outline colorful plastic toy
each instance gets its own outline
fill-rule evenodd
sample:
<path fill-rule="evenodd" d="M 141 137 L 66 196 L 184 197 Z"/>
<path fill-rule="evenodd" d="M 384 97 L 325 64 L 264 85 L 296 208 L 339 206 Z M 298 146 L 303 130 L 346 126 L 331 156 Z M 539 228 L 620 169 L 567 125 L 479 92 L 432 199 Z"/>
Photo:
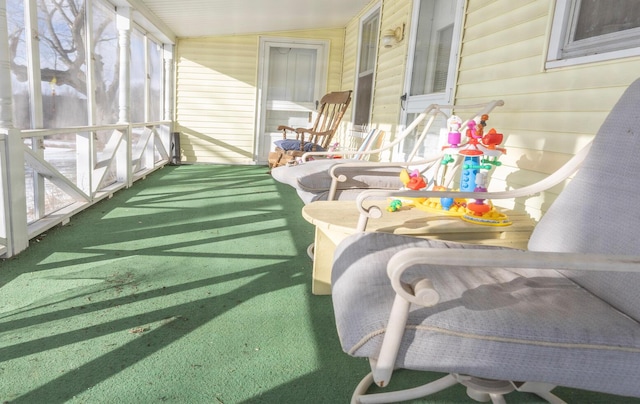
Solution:
<path fill-rule="evenodd" d="M 395 200 L 392 200 L 387 208 L 388 211 L 390 212 L 394 212 L 398 210 L 402 207 L 402 201 L 398 199 L 393 199 Z"/>
<path fill-rule="evenodd" d="M 458 137 L 462 122 L 460 118 L 454 115 L 447 120 L 447 124 L 449 132 L 448 141 L 449 145 L 442 148 L 446 153 L 440 163 L 445 167 L 456 159 L 452 156 L 459 155 L 463 158 L 459 191 L 466 192 L 485 192 L 488 172 L 495 167 L 502 164 L 497 160 L 501 155 L 506 153 L 506 149 L 499 147 L 503 140 L 503 135 L 492 128 L 485 135 L 484 131 L 489 115 L 482 115 L 479 122 L 472 120 L 467 123 L 465 132 L 467 139 L 467 143 L 461 145 Z M 502 226 L 512 224 L 506 216 L 496 211 L 490 201 L 479 199 L 469 201 L 461 198 L 429 198 L 414 205 L 424 210 L 437 212 L 449 215 L 459 216 L 464 220 L 475 223 L 486 225 Z M 438 190 L 438 186 L 433 189 Z"/>
<path fill-rule="evenodd" d="M 417 169 L 410 173 L 405 169 L 403 169 L 400 174 L 400 179 L 403 184 L 405 188 L 412 190 L 419 190 L 425 188 L 427 184 L 424 178 Z"/>

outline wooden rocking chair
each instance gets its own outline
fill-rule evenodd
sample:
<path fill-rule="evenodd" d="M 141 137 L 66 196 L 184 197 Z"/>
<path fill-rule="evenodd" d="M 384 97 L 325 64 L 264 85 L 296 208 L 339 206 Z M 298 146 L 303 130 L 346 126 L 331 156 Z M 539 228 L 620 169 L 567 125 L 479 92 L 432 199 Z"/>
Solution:
<path fill-rule="evenodd" d="M 328 148 L 341 120 L 351 101 L 351 95 L 352 91 L 332 92 L 327 94 L 322 97 L 316 120 L 314 124 L 311 128 L 294 128 L 283 125 L 278 126 L 278 130 L 283 132 L 283 139 L 275 142 L 276 146 L 275 151 L 269 153 L 269 167 L 272 168 L 283 165 L 300 157 L 306 152 L 313 151 L 322 151 Z"/>

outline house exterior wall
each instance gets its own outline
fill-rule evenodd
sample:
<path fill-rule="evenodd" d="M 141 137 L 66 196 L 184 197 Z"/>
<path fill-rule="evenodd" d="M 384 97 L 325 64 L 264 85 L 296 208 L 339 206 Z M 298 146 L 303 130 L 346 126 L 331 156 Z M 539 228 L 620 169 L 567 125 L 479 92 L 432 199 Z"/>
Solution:
<path fill-rule="evenodd" d="M 505 135 L 506 155 L 501 158 L 503 165 L 491 174 L 490 190 L 500 190 L 518 188 L 541 179 L 554 171 L 591 140 L 612 107 L 629 84 L 636 79 L 640 70 L 640 58 L 636 57 L 551 69 L 544 69 L 555 0 L 474 0 L 467 1 L 455 92 L 455 104 L 479 103 L 501 98 L 506 103 L 491 114 L 489 125 Z M 258 60 L 258 35 L 183 39 L 178 42 L 177 69 L 177 99 L 176 110 L 178 129 L 182 134 L 183 159 L 189 162 L 252 164 L 255 130 L 256 81 Z M 413 0 L 373 0 L 342 29 L 314 31 L 271 33 L 264 35 L 331 39 L 330 71 L 328 78 L 328 91 L 355 89 L 360 19 L 374 7 L 381 6 L 381 32 L 405 24 L 405 39 L 391 48 L 379 48 L 374 86 L 371 126 L 386 130 L 388 139 L 398 131 L 401 112 L 400 97 L 404 90 Z M 560 185 L 538 196 L 511 201 L 495 201 L 499 205 L 527 211 L 535 218 L 540 217 L 564 186 Z M 341 144 L 347 144 L 352 113 L 350 107 L 338 134 Z"/>
<path fill-rule="evenodd" d="M 636 57 L 546 70 L 544 67 L 555 2 L 551 0 L 474 0 L 467 2 L 467 6 L 455 100 L 457 104 L 480 102 L 489 99 L 504 99 L 505 105 L 492 113 L 488 124 L 504 134 L 507 154 L 500 158 L 504 165 L 492 173 L 490 189 L 499 190 L 518 188 L 541 179 L 554 171 L 593 138 L 612 107 L 629 84 L 637 78 L 640 70 L 640 58 Z M 499 204 L 527 211 L 536 218 L 543 213 L 561 189 L 563 185 L 537 196 Z"/>
<path fill-rule="evenodd" d="M 260 35 L 240 35 L 202 38 L 186 38 L 178 40 L 176 62 L 176 129 L 181 135 L 182 161 L 188 163 L 254 164 L 256 102 Z M 327 82 L 327 92 L 339 90 L 341 86 L 344 39 L 344 28 L 335 29 L 266 33 L 261 36 L 330 40 Z"/>
<path fill-rule="evenodd" d="M 640 58 L 636 57 L 546 70 L 545 63 L 555 0 L 467 0 L 455 94 L 455 104 L 482 103 L 492 99 L 503 99 L 506 105 L 495 110 L 490 116 L 489 127 L 494 127 L 505 135 L 506 155 L 501 158 L 503 165 L 492 172 L 490 187 L 491 191 L 517 188 L 537 181 L 552 173 L 592 139 L 612 107 L 629 84 L 638 77 Z M 403 92 L 409 43 L 407 36 L 411 28 L 411 13 L 413 2 L 409 0 L 382 0 L 381 31 L 406 23 L 404 41 L 391 49 L 379 48 L 378 62 L 375 83 L 372 125 L 393 134 L 397 131 L 401 113 L 399 99 Z M 359 22 L 361 15 L 353 19 L 346 28 L 345 50 L 342 87 L 354 88 Z M 538 219 L 563 188 L 562 184 L 538 196 L 509 201 L 494 201 L 498 205 L 526 211 Z M 378 3 L 372 2 L 363 13 Z"/>

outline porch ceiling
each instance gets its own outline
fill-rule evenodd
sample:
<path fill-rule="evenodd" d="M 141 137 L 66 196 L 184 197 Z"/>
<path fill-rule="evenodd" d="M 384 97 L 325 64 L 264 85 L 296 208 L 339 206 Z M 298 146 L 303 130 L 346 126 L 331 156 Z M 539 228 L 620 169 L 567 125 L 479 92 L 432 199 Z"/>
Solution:
<path fill-rule="evenodd" d="M 228 35 L 314 28 L 331 28 L 344 27 L 370 0 L 178 0 L 138 0 L 143 4 L 178 37 L 190 37 Z"/>

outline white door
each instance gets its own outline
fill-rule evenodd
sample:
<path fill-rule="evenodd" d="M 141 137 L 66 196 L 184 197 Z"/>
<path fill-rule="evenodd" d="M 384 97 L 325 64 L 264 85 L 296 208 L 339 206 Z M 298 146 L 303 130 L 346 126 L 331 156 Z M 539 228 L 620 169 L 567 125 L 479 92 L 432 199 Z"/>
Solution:
<path fill-rule="evenodd" d="M 415 2 L 414 8 L 410 50 L 407 77 L 403 99 L 403 124 L 407 125 L 430 104 L 451 104 L 453 100 L 453 93 L 458 55 L 457 54 L 460 39 L 464 0 L 422 0 Z M 418 145 L 415 144 L 415 138 L 410 138 L 399 147 L 397 158 L 404 158 L 416 148 L 418 156 L 428 156 L 438 152 L 440 145 L 440 128 L 447 126 L 443 119 L 434 124 L 425 141 Z"/>
<path fill-rule="evenodd" d="M 269 151 L 274 150 L 274 141 L 282 138 L 282 132 L 276 131 L 279 125 L 308 128 L 313 125 L 314 115 L 319 101 L 326 91 L 328 45 L 327 41 L 307 41 L 275 38 L 277 39 L 261 39 L 259 78 L 258 86 L 259 92 L 257 120 L 255 161 L 259 164 L 266 164 Z"/>

